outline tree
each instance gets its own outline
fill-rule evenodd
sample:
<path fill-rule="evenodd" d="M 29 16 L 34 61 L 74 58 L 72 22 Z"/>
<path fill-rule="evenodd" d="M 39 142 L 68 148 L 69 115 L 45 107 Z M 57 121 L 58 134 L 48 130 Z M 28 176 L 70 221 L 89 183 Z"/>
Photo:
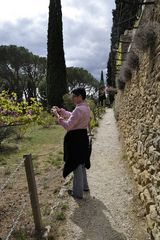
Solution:
<path fill-rule="evenodd" d="M 65 60 L 64 56 L 63 43 L 62 24 L 62 20 L 61 1 L 59 0 L 50 0 L 49 11 L 48 35 L 48 47 L 47 68 L 47 92 L 48 106 L 51 107 L 52 105 L 56 105 L 61 106 L 63 101 L 63 95 L 67 92 L 66 71 Z"/>
<path fill-rule="evenodd" d="M 68 87 L 70 91 L 77 87 L 83 87 L 86 89 L 87 93 L 91 93 L 94 94 L 97 90 L 99 86 L 99 82 L 86 70 L 82 68 L 74 67 L 68 67 L 67 69 L 66 67 L 67 73 L 67 81 Z M 41 101 L 46 108 L 46 103 L 47 93 L 46 95 L 47 85 L 45 77 L 41 82 L 40 82 L 38 90 L 39 88 L 40 97 Z"/>
<path fill-rule="evenodd" d="M 46 58 L 37 56 L 32 53 L 27 49 L 23 47 L 18 47 L 14 45 L 8 45 L 10 46 L 3 45 L 1 46 L 0 47 L 0 91 L 6 90 L 10 92 L 10 93 L 15 92 L 17 95 L 18 100 L 21 101 L 22 99 L 23 94 L 25 94 L 26 99 L 28 102 L 32 98 L 37 98 L 37 91 L 36 91 L 38 87 L 40 82 L 45 78 L 46 78 Z"/>
<path fill-rule="evenodd" d="M 101 76 L 100 83 L 100 87 L 104 87 L 105 86 L 104 82 L 103 71 L 101 71 Z"/>
<path fill-rule="evenodd" d="M 93 91 L 95 92 L 98 87 L 99 83 L 88 71 L 82 68 L 74 67 L 68 67 L 67 70 L 67 81 L 69 89 L 71 90 L 77 87 L 83 87 L 85 88 L 87 92 Z"/>
<path fill-rule="evenodd" d="M 22 134 L 24 134 L 27 128 L 29 123 L 36 121 L 40 119 L 40 115 L 43 110 L 42 104 L 36 101 L 33 97 L 30 101 L 30 104 L 28 103 L 23 99 L 21 102 L 17 101 L 17 97 L 16 93 L 9 93 L 6 91 L 2 91 L 0 94 L 0 150 L 1 148 L 1 144 L 3 140 L 9 137 L 14 133 L 18 134 L 16 135 L 22 138 Z M 15 130 L 16 129 L 12 127 L 19 126 L 19 131 Z"/>
<path fill-rule="evenodd" d="M 104 100 L 106 99 L 105 92 L 105 86 L 104 82 L 103 71 L 101 71 L 101 77 L 99 85 L 99 102 L 102 107 L 104 104 Z"/>
<path fill-rule="evenodd" d="M 32 57 L 32 61 L 31 61 L 27 64 L 26 65 L 23 69 L 25 71 L 25 75 L 24 77 L 26 80 L 26 84 L 24 89 L 25 97 L 29 102 L 31 98 L 37 98 L 37 88 L 39 89 L 40 84 L 45 78 L 46 80 L 46 58 L 44 57 L 40 57 L 36 55 L 33 55 Z"/>
<path fill-rule="evenodd" d="M 4 45 L 0 46 L 0 75 L 2 83 L 1 90 L 3 90 L 3 88 L 7 90 L 9 89 L 10 92 L 15 92 L 19 101 L 22 100 L 23 92 L 23 87 L 22 78 L 21 78 L 23 70 L 22 71 L 22 66 L 24 66 L 29 60 L 31 56 L 31 54 L 28 50 L 23 47 L 18 47 L 14 45 L 6 46 L 7 45 Z"/>
<path fill-rule="evenodd" d="M 107 87 L 108 85 L 111 86 L 112 85 L 111 80 L 111 74 L 112 70 L 111 61 L 111 54 L 110 52 L 108 60 L 107 67 L 106 81 L 106 83 Z"/>

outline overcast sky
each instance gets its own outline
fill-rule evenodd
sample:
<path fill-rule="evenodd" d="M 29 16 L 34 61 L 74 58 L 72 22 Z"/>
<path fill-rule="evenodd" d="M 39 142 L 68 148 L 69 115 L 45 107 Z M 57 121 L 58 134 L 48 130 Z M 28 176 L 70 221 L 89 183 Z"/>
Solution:
<path fill-rule="evenodd" d="M 114 0 L 61 0 L 63 17 L 63 29 L 64 47 L 66 63 L 67 67 L 72 66 L 83 67 L 93 74 L 98 79 L 100 79 L 100 72 L 106 68 L 108 55 L 110 47 L 110 35 L 112 23 L 112 11 L 115 7 Z M 47 38 L 48 16 L 48 12 L 49 0 L 0 0 L 0 45 L 4 45 L 13 44 L 26 47 L 35 54 L 43 56 L 47 56 Z"/>

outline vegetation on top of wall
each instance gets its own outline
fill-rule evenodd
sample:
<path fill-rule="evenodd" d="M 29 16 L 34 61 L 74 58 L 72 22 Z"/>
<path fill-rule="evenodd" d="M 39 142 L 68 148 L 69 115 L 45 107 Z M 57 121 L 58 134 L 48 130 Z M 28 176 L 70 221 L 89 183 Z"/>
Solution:
<path fill-rule="evenodd" d="M 131 51 L 132 52 L 128 53 L 126 61 L 129 68 L 133 70 L 135 70 L 139 68 L 139 58 L 137 54 L 135 52 Z"/>
<path fill-rule="evenodd" d="M 119 90 L 124 90 L 125 88 L 125 82 L 120 79 L 118 79 L 117 82 L 117 86 Z"/>
<path fill-rule="evenodd" d="M 157 29 L 157 23 L 153 22 L 155 23 L 144 24 L 138 29 L 134 38 L 135 47 L 139 50 L 142 51 L 146 51 L 150 48 L 153 48 L 155 44 L 157 37 L 156 31 Z"/>
<path fill-rule="evenodd" d="M 115 0 L 116 8 L 113 12 L 113 23 L 111 35 L 111 49 L 107 65 L 107 84 L 111 86 L 115 87 L 116 67 L 116 53 L 115 49 L 117 49 L 120 38 L 121 35 L 124 34 L 125 30 L 129 29 L 129 30 L 133 28 L 134 24 L 137 19 L 137 15 L 141 7 L 142 0 L 135 0 L 129 1 L 119 0 Z"/>
<path fill-rule="evenodd" d="M 120 76 L 121 81 L 126 82 L 131 80 L 132 76 L 132 72 L 130 68 L 128 66 L 126 61 L 125 61 L 122 66 L 120 72 L 119 76 Z"/>
<path fill-rule="evenodd" d="M 126 61 L 124 61 L 120 71 L 119 78 L 119 80 L 117 82 L 117 86 L 119 90 L 124 90 L 125 86 L 125 84 L 126 82 L 131 80 L 132 76 L 132 71 L 135 70 L 139 68 L 139 58 L 137 54 L 135 52 L 131 51 L 132 52 L 129 52 L 127 56 Z"/>

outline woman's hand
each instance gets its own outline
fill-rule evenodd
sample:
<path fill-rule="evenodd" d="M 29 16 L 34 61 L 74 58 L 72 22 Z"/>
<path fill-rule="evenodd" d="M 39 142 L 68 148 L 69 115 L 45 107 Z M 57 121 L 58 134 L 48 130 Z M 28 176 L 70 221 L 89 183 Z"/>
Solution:
<path fill-rule="evenodd" d="M 59 113 L 57 113 L 61 110 L 56 106 L 53 106 L 51 110 L 51 113 L 58 118 L 59 117 Z"/>

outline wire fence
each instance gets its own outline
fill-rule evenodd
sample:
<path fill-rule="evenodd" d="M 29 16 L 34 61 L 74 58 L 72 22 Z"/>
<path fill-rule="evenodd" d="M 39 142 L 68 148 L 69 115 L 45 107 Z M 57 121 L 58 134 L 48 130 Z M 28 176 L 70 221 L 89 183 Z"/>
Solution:
<path fill-rule="evenodd" d="M 32 157 L 31 154 L 26 154 L 28 155 L 24 155 L 20 162 L 5 181 L 0 187 L 0 194 L 1 204 L 2 202 L 2 198 L 4 198 L 7 193 L 7 191 L 5 191 L 9 185 L 9 184 L 18 179 L 18 175 L 21 171 L 19 170 L 25 169 L 22 167 L 25 167 L 26 176 L 28 185 L 28 190 L 29 194 L 28 195 L 27 191 L 23 197 L 18 199 L 21 201 L 21 205 L 17 207 L 18 203 L 18 201 L 16 198 L 16 207 L 15 204 L 10 204 L 9 202 L 9 209 L 7 206 L 7 210 L 10 209 L 14 212 L 14 218 L 8 233 L 5 233 L 6 237 L 2 239 L 7 240 L 9 240 L 13 234 L 13 233 L 17 226 L 20 221 L 21 217 L 25 211 L 30 196 L 30 198 L 31 204 L 33 217 L 35 226 L 35 231 L 38 235 L 41 231 L 42 227 L 41 219 L 41 215 L 38 198 L 37 189 L 35 178 L 35 175 L 33 169 Z M 5 215 L 4 213 L 4 218 L 7 217 L 6 213 Z M 16 210 L 15 212 L 15 208 L 18 208 Z M 3 215 L 1 212 L 1 216 Z"/>
<path fill-rule="evenodd" d="M 16 219 L 14 220 L 10 230 L 5 238 L 5 240 L 9 240 L 17 225 L 20 219 L 23 214 L 27 204 L 27 200 L 26 199 L 21 207 L 21 209 L 16 213 L 18 213 Z"/>
<path fill-rule="evenodd" d="M 16 168 L 9 176 L 5 182 L 4 182 L 0 188 L 0 196 L 2 194 L 4 190 L 7 186 L 10 181 L 15 177 L 16 177 L 16 175 L 17 173 L 24 164 L 24 160 L 22 160 Z"/>

